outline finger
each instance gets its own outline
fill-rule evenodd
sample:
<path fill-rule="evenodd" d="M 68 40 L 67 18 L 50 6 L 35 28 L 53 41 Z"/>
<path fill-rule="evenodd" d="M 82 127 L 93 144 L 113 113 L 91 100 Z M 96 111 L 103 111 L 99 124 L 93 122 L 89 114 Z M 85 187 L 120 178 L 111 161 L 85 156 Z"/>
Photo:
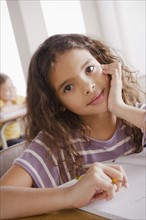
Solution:
<path fill-rule="evenodd" d="M 129 185 L 128 182 L 128 178 L 125 171 L 121 165 L 113 164 L 115 165 L 110 164 L 112 165 L 108 165 L 122 172 L 123 174 L 123 180 L 122 178 L 123 183 L 122 186 L 126 187 L 127 189 Z"/>
<path fill-rule="evenodd" d="M 103 73 L 113 75 L 117 69 L 117 71 L 119 76 L 119 79 L 121 79 L 122 72 L 121 63 L 117 61 L 118 62 L 116 62 L 109 64 L 103 64 L 101 65 L 103 72 Z"/>
<path fill-rule="evenodd" d="M 108 64 L 101 64 L 101 68 L 104 70 L 108 69 Z"/>
<path fill-rule="evenodd" d="M 96 200 L 102 200 L 107 198 L 107 194 L 104 190 L 102 193 L 95 194 L 93 197 L 94 202 Z"/>
<path fill-rule="evenodd" d="M 118 64 L 118 68 L 117 68 L 119 75 L 119 79 L 121 79 L 122 73 L 121 63 L 119 61 Z"/>
<path fill-rule="evenodd" d="M 104 176 L 98 178 L 98 186 L 97 186 L 98 188 L 100 184 L 100 186 L 102 191 L 105 192 L 106 192 L 106 200 L 111 200 L 114 196 L 117 189 L 117 186 L 113 184 L 112 183 L 111 178 L 109 181 L 105 180 L 106 179 L 102 177 Z M 100 192 L 99 194 L 101 194 Z M 100 198 L 100 195 L 99 196 Z"/>
<path fill-rule="evenodd" d="M 128 182 L 128 178 L 124 169 L 121 165 L 115 164 L 109 164 L 110 167 L 114 167 L 113 168 L 122 172 L 124 176 L 123 177 L 124 180 Z"/>
<path fill-rule="evenodd" d="M 124 173 L 123 174 L 122 170 L 115 169 L 115 167 L 110 166 L 106 168 L 105 172 L 108 176 L 109 175 L 110 178 L 112 183 L 116 184 L 117 188 L 117 190 L 118 192 L 121 187 L 122 187 L 123 183 L 122 184 Z M 113 179 L 120 180 L 120 181 L 113 182 Z"/>
<path fill-rule="evenodd" d="M 117 69 L 114 69 L 111 74 L 112 78 L 112 85 L 117 84 L 117 83 L 119 80 L 119 73 Z"/>
<path fill-rule="evenodd" d="M 124 170 L 121 166 L 115 165 L 109 165 L 105 168 L 104 172 L 111 178 L 111 181 L 115 178 L 122 181 L 123 182 L 118 182 L 117 180 L 117 183 L 115 183 L 117 186 L 117 192 L 122 186 L 127 187 L 128 181 L 128 179 Z"/>
<path fill-rule="evenodd" d="M 99 163 L 95 163 L 94 165 L 95 166 L 89 167 L 93 169 L 94 168 L 95 173 L 96 171 L 96 179 L 101 179 L 111 184 L 112 182 L 112 178 L 114 177 L 115 179 L 115 176 L 119 178 L 119 176 L 120 175 L 116 174 L 121 172 L 117 170 L 116 172 L 116 169 L 114 167 Z M 113 166 L 115 166 L 114 164 Z"/>
<path fill-rule="evenodd" d="M 113 183 L 112 182 L 110 175 L 108 175 L 109 170 L 108 172 L 107 170 L 107 174 L 104 169 L 106 169 L 106 168 L 110 170 L 110 169 L 114 169 L 113 170 L 115 169 L 107 166 L 107 165 L 99 163 L 95 163 L 94 166 L 93 166 L 90 168 L 94 168 L 94 170 L 96 173 L 96 178 L 99 179 L 97 178 L 103 179 L 109 183 Z"/>

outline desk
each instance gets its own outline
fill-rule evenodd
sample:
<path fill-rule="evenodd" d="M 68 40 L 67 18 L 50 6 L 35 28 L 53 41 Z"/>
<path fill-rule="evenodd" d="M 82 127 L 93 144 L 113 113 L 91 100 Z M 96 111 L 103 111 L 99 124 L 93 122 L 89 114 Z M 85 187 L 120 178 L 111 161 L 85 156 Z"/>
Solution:
<path fill-rule="evenodd" d="M 5 112 L 0 113 L 0 137 L 2 144 L 2 149 L 6 149 L 7 148 L 7 144 L 4 133 L 6 127 L 11 123 L 15 121 L 20 118 L 21 118 L 26 115 L 26 107 L 23 107 L 15 111 L 5 113 Z"/>
<path fill-rule="evenodd" d="M 69 209 L 67 210 L 63 210 L 47 214 L 35 216 L 31 217 L 19 218 L 19 220 L 107 220 L 107 219 L 90 213 L 77 209 Z"/>

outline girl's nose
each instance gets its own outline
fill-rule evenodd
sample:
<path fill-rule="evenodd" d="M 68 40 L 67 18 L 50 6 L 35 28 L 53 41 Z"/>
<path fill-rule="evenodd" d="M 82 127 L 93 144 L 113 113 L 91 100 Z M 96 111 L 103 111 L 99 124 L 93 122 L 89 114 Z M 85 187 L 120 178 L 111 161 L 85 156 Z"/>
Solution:
<path fill-rule="evenodd" d="M 83 89 L 83 93 L 85 96 L 91 93 L 95 90 L 95 84 L 94 83 L 90 83 L 87 85 L 86 83 L 86 85 Z"/>

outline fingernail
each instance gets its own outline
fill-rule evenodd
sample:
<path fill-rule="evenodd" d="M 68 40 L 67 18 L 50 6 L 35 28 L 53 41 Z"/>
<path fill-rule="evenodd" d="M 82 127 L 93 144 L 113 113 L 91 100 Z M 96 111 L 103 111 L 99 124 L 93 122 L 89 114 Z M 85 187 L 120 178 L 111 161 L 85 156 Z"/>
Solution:
<path fill-rule="evenodd" d="M 126 183 L 125 186 L 127 188 L 129 188 L 129 183 Z"/>

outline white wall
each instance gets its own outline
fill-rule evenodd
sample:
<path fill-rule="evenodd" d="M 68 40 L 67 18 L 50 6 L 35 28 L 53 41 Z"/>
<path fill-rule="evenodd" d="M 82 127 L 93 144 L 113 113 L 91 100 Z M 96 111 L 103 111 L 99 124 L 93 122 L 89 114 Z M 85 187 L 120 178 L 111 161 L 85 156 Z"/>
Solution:
<path fill-rule="evenodd" d="M 1 46 L 0 44 L 1 50 L 1 60 L 0 65 L 1 63 L 0 70 L 0 71 L 10 76 L 13 81 L 13 82 L 17 89 L 17 93 L 21 95 L 25 96 L 26 92 L 26 85 L 25 78 L 24 76 L 20 58 L 19 56 L 18 49 L 16 43 L 15 38 L 12 27 L 11 22 L 8 11 L 6 2 L 2 0 L 1 5 Z"/>
<path fill-rule="evenodd" d="M 59 1 L 61 0 L 50 1 L 52 0 L 46 1 L 42 0 L 40 1 L 44 17 L 45 23 L 47 30 L 48 36 L 56 34 L 69 33 L 86 33 L 86 31 L 83 18 L 80 2 L 79 0 L 69 1 L 63 0 Z"/>
<path fill-rule="evenodd" d="M 145 1 L 129 1 L 117 0 L 119 1 L 109 0 L 99 1 L 95 0 L 85 1 L 87 0 L 57 1 L 50 0 L 48 1 L 40 0 L 35 1 L 31 0 L 27 1 L 19 0 L 4 0 L 0 2 L 1 6 L 1 71 L 9 74 L 12 78 L 20 94 L 25 94 L 27 74 L 29 62 L 33 52 L 40 43 L 48 36 L 58 33 L 71 33 L 71 32 L 91 34 L 100 38 L 119 50 L 127 59 L 133 67 L 140 70 L 140 75 L 145 74 Z"/>
<path fill-rule="evenodd" d="M 145 64 L 145 53 L 146 49 L 145 44 L 145 37 L 146 35 L 145 30 L 146 26 L 145 22 L 146 12 L 145 14 L 146 6 L 146 2 L 143 0 L 138 1 L 108 0 L 102 0 L 104 1 L 96 0 L 92 0 L 88 1 L 80 1 L 83 13 L 86 28 L 86 32 L 92 35 L 94 35 L 100 38 L 113 47 L 118 50 L 132 67 L 140 71 L 139 75 L 143 75 L 146 73 Z"/>

